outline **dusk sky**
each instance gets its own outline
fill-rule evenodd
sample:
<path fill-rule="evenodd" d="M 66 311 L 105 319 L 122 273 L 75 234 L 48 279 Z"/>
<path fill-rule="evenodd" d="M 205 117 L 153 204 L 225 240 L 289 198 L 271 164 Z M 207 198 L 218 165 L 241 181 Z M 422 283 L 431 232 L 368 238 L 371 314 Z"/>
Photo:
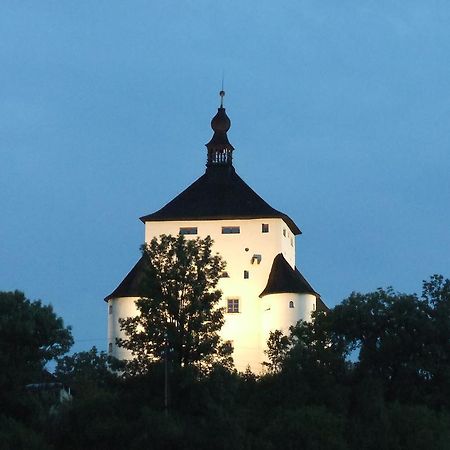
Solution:
<path fill-rule="evenodd" d="M 391 285 L 401 292 L 420 292 L 422 280 L 437 272 L 450 277 L 450 1 L 368 1 L 204 1 L 0 1 L 0 291 L 20 289 L 30 298 L 50 303 L 72 328 L 76 341 L 73 350 L 106 349 L 107 309 L 103 298 L 113 291 L 139 258 L 145 228 L 138 218 L 159 209 L 205 172 L 206 144 L 212 136 L 210 121 L 218 106 L 223 72 L 225 80 L 225 105 L 233 126 L 227 135 L 235 148 L 234 164 L 239 175 L 273 207 L 288 214 L 304 233 L 297 238 L 297 266 L 330 307 L 355 291 L 366 292 Z"/>

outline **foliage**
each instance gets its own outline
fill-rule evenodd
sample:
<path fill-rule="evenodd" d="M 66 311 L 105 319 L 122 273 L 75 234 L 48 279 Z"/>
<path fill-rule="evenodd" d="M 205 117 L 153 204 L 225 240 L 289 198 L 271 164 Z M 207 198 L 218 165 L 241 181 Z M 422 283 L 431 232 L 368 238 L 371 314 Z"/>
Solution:
<path fill-rule="evenodd" d="M 62 318 L 56 316 L 51 305 L 44 305 L 39 301 L 29 301 L 21 291 L 13 292 L 0 292 L 0 365 L 3 369 L 0 376 L 0 385 L 15 385 L 35 381 L 47 363 L 53 359 L 67 352 L 73 343 L 70 327 L 65 327 Z"/>
<path fill-rule="evenodd" d="M 55 314 L 51 305 L 43 305 L 41 301 L 31 301 L 20 291 L 13 292 L 0 292 L 0 408 L 3 416 L 0 416 L 0 441 L 2 449 L 45 449 L 50 448 L 41 432 L 44 425 L 48 421 L 51 407 L 54 403 L 55 396 L 48 392 L 32 392 L 26 388 L 27 384 L 54 381 L 52 376 L 45 369 L 46 364 L 69 350 L 73 342 L 70 327 L 65 327 L 62 319 Z"/>
<path fill-rule="evenodd" d="M 269 338 L 267 344 L 267 350 L 264 352 L 267 354 L 268 360 L 263 362 L 263 365 L 270 371 L 268 372 L 276 373 L 280 371 L 287 356 L 289 350 L 292 346 L 292 336 L 287 336 L 283 334 L 281 330 L 276 330 L 270 332 Z"/>
<path fill-rule="evenodd" d="M 49 376 L 44 367 L 50 361 L 68 351 L 73 342 L 70 327 L 65 327 L 62 319 L 55 314 L 51 305 L 44 305 L 39 301 L 29 301 L 22 292 L 16 291 L 14 292 L 0 292 L 0 403 L 3 407 L 3 411 L 18 416 L 27 414 L 30 399 L 24 393 L 26 384 L 47 381 Z"/>
<path fill-rule="evenodd" d="M 79 352 L 69 356 L 65 356 L 57 359 L 57 364 L 55 370 L 55 375 L 58 380 L 64 384 L 70 386 L 76 395 L 85 395 L 86 393 L 101 387 L 106 387 L 116 380 L 115 370 L 120 367 L 120 363 L 103 351 L 99 352 L 95 346 L 88 351 Z"/>
<path fill-rule="evenodd" d="M 2 450 L 49 450 L 53 448 L 46 441 L 45 437 L 35 431 L 26 425 L 21 421 L 5 416 L 0 416 L 0 444 Z"/>
<path fill-rule="evenodd" d="M 286 337 L 280 332 L 273 333 L 269 344 L 267 374 L 258 377 L 249 372 L 238 374 L 216 365 L 200 378 L 195 364 L 173 365 L 170 375 L 169 395 L 172 405 L 167 415 L 163 408 L 164 364 L 159 360 L 153 361 L 150 371 L 131 377 L 115 377 L 109 370 L 110 362 L 105 353 L 93 349 L 60 359 L 56 373 L 59 379 L 75 386 L 73 401 L 64 403 L 53 416 L 46 413 L 38 398 L 24 397 L 20 399 L 23 418 L 0 416 L 0 444 L 5 448 L 23 448 L 71 450 L 139 448 L 197 450 L 207 449 L 260 450 L 288 449 L 409 450 L 445 450 L 450 440 L 449 370 L 450 334 L 450 282 L 437 275 L 424 282 L 422 296 L 400 294 L 388 288 L 365 294 L 354 293 L 326 314 L 317 313 L 311 323 L 299 322 Z"/>
<path fill-rule="evenodd" d="M 271 443 L 270 448 L 277 449 L 282 448 L 288 450 L 296 450 L 300 448 L 303 450 L 320 450 L 324 449 L 337 450 L 346 450 L 346 444 L 344 438 L 344 418 L 321 406 L 308 406 L 291 409 L 280 408 L 263 432 L 264 440 Z"/>
<path fill-rule="evenodd" d="M 390 400 L 413 401 L 417 398 L 422 398 L 438 386 L 442 388 L 448 385 L 449 377 L 450 347 L 450 297 L 449 280 L 444 281 L 442 277 L 434 276 L 428 281 L 424 282 L 422 297 L 394 292 L 392 289 L 380 289 L 368 294 L 353 293 L 332 311 L 329 318 L 334 333 L 345 341 L 348 351 L 359 350 L 358 362 L 356 366 L 355 375 L 359 377 L 372 377 L 380 379 L 384 387 L 385 393 Z"/>
<path fill-rule="evenodd" d="M 436 275 L 423 283 L 422 297 L 395 292 L 392 288 L 380 289 L 367 294 L 353 293 L 341 303 L 327 313 L 317 313 L 312 323 L 300 322 L 290 330 L 290 336 L 285 336 L 279 332 L 272 333 L 269 340 L 267 353 L 269 360 L 266 364 L 273 374 L 279 372 L 285 377 L 290 373 L 315 385 L 321 379 L 323 388 L 337 382 L 341 387 L 353 382 L 355 386 L 371 382 L 381 386 L 381 395 L 389 401 L 397 400 L 407 402 L 425 401 L 432 406 L 449 406 L 450 384 L 450 281 Z M 353 364 L 348 357 L 357 354 L 357 361 Z"/>
<path fill-rule="evenodd" d="M 134 358 L 127 365 L 127 372 L 133 375 L 147 372 L 154 363 L 167 357 L 170 366 L 177 367 L 195 366 L 203 372 L 209 371 L 217 363 L 230 366 L 232 349 L 229 342 L 223 343 L 218 333 L 224 322 L 223 310 L 217 307 L 222 294 L 216 287 L 225 265 L 219 255 L 212 255 L 212 241 L 210 237 L 204 239 L 186 240 L 182 235 L 175 237 L 163 234 L 159 239 L 155 238 L 147 245 L 143 247 L 143 256 L 148 263 L 148 268 L 145 285 L 146 296 L 135 302 L 140 315 L 120 320 L 121 329 L 126 332 L 127 338 L 118 340 L 119 345 L 130 350 Z"/>

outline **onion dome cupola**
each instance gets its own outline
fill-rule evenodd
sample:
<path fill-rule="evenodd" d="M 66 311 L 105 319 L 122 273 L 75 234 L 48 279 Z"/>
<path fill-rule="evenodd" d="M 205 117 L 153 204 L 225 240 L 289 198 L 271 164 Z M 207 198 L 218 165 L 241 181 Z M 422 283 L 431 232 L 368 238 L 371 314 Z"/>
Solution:
<path fill-rule="evenodd" d="M 232 153 L 234 148 L 230 143 L 227 136 L 227 133 L 231 126 L 231 122 L 223 106 L 223 100 L 225 93 L 224 90 L 220 91 L 221 103 L 217 113 L 211 120 L 211 127 L 214 132 L 213 136 L 209 142 L 206 145 L 208 151 L 207 158 L 207 168 L 214 166 L 232 166 Z"/>

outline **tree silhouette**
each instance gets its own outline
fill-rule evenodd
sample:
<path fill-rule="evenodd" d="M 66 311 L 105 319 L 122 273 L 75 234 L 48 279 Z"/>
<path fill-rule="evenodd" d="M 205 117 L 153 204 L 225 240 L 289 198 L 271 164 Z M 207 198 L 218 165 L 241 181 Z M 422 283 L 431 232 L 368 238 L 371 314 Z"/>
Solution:
<path fill-rule="evenodd" d="M 133 359 L 127 363 L 127 372 L 132 375 L 148 372 L 151 365 L 156 362 L 166 360 L 173 367 L 194 367 L 203 372 L 208 372 L 217 362 L 228 367 L 232 364 L 231 356 L 232 348 L 230 342 L 222 342 L 218 333 L 224 322 L 223 310 L 217 306 L 221 297 L 221 292 L 215 288 L 226 265 L 218 254 L 212 255 L 212 238 L 186 240 L 183 236 L 160 235 L 142 248 L 147 264 L 147 273 L 142 287 L 146 294 L 136 302 L 139 314 L 134 317 L 120 319 L 120 325 L 127 337 L 117 341 L 119 345 L 131 351 Z"/>

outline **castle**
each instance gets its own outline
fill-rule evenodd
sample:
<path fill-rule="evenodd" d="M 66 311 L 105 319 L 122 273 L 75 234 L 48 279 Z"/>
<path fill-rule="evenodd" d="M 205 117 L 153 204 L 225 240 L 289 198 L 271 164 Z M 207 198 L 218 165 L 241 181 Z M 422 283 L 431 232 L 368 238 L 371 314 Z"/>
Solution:
<path fill-rule="evenodd" d="M 285 332 L 300 319 L 310 321 L 313 310 L 323 310 L 327 308 L 316 292 L 295 266 L 296 236 L 302 232 L 289 216 L 271 207 L 240 178 L 233 167 L 233 147 L 226 136 L 231 124 L 223 105 L 224 92 L 221 90 L 221 105 L 210 123 L 214 133 L 207 146 L 207 161 L 205 173 L 180 194 L 159 210 L 139 218 L 145 224 L 145 243 L 162 234 L 183 235 L 187 238 L 211 236 L 214 241 L 214 248 L 227 263 L 226 270 L 218 285 L 223 294 L 221 306 L 225 308 L 225 323 L 221 331 L 221 338 L 232 341 L 234 348 L 233 357 L 237 371 L 245 371 L 248 365 L 254 373 L 262 372 L 262 363 L 266 358 L 264 352 L 270 332 L 279 329 Z M 142 296 L 141 284 L 144 273 L 142 257 L 115 290 L 104 299 L 108 302 L 108 331 L 109 353 L 120 359 L 130 358 L 129 351 L 115 345 L 116 338 L 124 338 L 117 319 L 136 315 L 135 301 Z"/>

